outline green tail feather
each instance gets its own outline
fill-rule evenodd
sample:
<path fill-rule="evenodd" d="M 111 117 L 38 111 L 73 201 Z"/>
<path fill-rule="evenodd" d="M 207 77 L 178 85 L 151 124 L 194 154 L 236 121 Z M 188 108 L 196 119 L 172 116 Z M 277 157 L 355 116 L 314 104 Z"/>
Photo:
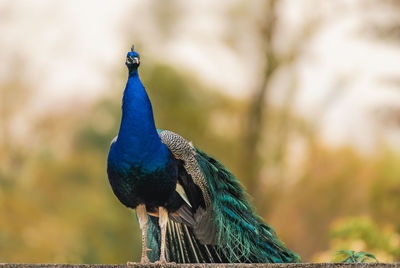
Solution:
<path fill-rule="evenodd" d="M 160 256 L 161 233 L 161 231 L 158 223 L 158 219 L 157 217 L 149 216 L 148 214 L 148 219 L 149 219 L 148 223 L 147 242 L 147 248 L 151 249 L 147 254 L 148 257 L 151 262 L 154 262 L 159 260 Z"/>
<path fill-rule="evenodd" d="M 213 223 L 217 226 L 218 240 L 217 245 L 204 245 L 196 238 L 191 229 L 183 224 L 168 220 L 166 239 L 166 254 L 167 260 L 179 263 L 292 263 L 300 262 L 300 257 L 296 254 L 283 246 L 272 227 L 262 222 L 261 218 L 255 214 L 253 209 L 246 199 L 246 194 L 239 182 L 229 170 L 216 160 L 200 150 L 196 148 L 196 158 L 207 181 L 214 211 Z M 154 262 L 158 260 L 160 255 L 160 229 L 158 225 L 158 219 L 149 215 L 148 248 L 152 249 L 148 254 L 149 259 Z"/>
<path fill-rule="evenodd" d="M 211 245 L 205 245 L 198 241 L 190 228 L 183 224 L 169 220 L 167 225 L 166 244 L 166 257 L 168 262 L 185 263 L 224 263 L 229 262 L 227 258 L 219 253 L 215 247 Z M 148 258 L 152 262 L 158 261 L 160 257 L 161 231 L 158 222 L 158 218 L 151 216 L 149 216 L 147 242 L 147 247 L 152 250 L 147 253 Z"/>
<path fill-rule="evenodd" d="M 220 163 L 200 150 L 196 148 L 197 159 L 202 170 L 208 182 L 213 203 L 215 217 L 214 218 L 217 228 L 219 236 L 218 250 L 228 258 L 229 262 L 272 263 L 292 263 L 301 261 L 299 256 L 283 246 L 283 244 L 277 237 L 274 230 L 269 226 L 263 223 L 259 216 L 255 214 L 251 206 L 246 199 L 246 195 L 243 188 L 233 174 L 229 171 Z"/>

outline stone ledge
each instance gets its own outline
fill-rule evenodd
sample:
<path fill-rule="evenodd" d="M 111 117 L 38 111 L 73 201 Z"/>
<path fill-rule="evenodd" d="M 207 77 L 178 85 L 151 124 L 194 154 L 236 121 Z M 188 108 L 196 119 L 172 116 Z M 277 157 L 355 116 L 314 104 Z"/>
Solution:
<path fill-rule="evenodd" d="M 155 264 L 143 265 L 139 263 L 135 263 L 128 266 L 124 264 L 54 264 L 24 264 L 4 263 L 0 263 L 0 268 L 38 268 L 42 267 L 49 268 L 140 268 L 151 267 L 155 268 L 162 267 L 178 267 L 201 268 L 234 268 L 239 267 L 274 268 L 354 268 L 358 267 L 367 268 L 400 268 L 400 263 L 306 263 L 284 264 L 164 264 L 166 265 Z"/>

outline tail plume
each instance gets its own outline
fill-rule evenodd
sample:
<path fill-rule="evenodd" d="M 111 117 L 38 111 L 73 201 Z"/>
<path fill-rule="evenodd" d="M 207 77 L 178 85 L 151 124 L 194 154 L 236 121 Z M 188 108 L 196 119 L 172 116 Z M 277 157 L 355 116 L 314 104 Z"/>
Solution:
<path fill-rule="evenodd" d="M 196 148 L 197 160 L 208 181 L 213 201 L 214 215 L 214 221 L 217 227 L 219 238 L 218 249 L 232 263 L 242 262 L 247 263 L 292 263 L 301 261 L 299 256 L 283 246 L 283 244 L 278 238 L 274 230 L 268 225 L 264 223 L 256 214 L 251 206 L 248 202 L 243 188 L 233 174 L 228 170 L 219 162 Z"/>
<path fill-rule="evenodd" d="M 196 148 L 196 158 L 209 186 L 209 191 L 212 201 L 210 208 L 212 212 L 211 218 L 216 229 L 217 237 L 217 244 L 203 244 L 196 237 L 192 229 L 186 225 L 172 220 L 168 220 L 166 239 L 166 257 L 168 261 L 179 263 L 293 263 L 300 262 L 299 256 L 285 247 L 278 238 L 273 228 L 266 224 L 262 220 L 255 212 L 247 200 L 245 192 L 237 179 L 219 162 Z M 151 261 L 158 260 L 160 253 L 160 231 L 157 218 L 149 216 L 148 246 L 153 249 L 148 254 Z"/>

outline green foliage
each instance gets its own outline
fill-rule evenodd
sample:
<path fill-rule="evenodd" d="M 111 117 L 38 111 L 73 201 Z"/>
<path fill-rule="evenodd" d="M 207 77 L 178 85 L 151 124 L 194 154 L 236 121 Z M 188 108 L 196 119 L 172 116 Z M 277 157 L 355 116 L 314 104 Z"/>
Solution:
<path fill-rule="evenodd" d="M 374 262 L 378 262 L 378 261 L 373 254 L 361 251 L 356 253 L 355 251 L 346 250 L 342 250 L 337 252 L 337 255 L 346 257 L 347 258 L 340 262 L 345 263 L 359 263 Z"/>
<path fill-rule="evenodd" d="M 389 225 L 385 226 L 379 226 L 369 218 L 365 217 L 353 217 L 338 221 L 335 225 L 333 225 L 331 232 L 331 248 L 338 251 L 340 254 L 334 257 L 332 261 L 337 262 L 343 260 L 343 255 L 348 255 L 346 259 L 347 262 L 363 262 L 372 261 L 373 257 L 371 256 L 377 256 L 377 258 L 386 262 L 394 261 L 399 258 L 400 246 L 399 234 L 396 233 Z M 355 253 L 354 249 L 358 250 L 361 252 Z M 373 254 L 367 252 L 372 252 Z"/>

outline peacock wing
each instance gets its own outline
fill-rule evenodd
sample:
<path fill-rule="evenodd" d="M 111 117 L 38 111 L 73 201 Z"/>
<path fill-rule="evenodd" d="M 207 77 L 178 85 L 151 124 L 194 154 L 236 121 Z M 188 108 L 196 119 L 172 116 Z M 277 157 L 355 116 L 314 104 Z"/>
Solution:
<path fill-rule="evenodd" d="M 212 199 L 209 185 L 196 158 L 195 148 L 181 136 L 171 131 L 160 131 L 159 134 L 163 143 L 167 145 L 172 154 L 177 158 L 178 172 L 178 183 L 176 191 L 185 200 L 186 204 L 179 209 L 176 214 L 169 215 L 175 222 L 182 223 L 190 227 L 197 239 L 204 244 L 217 244 L 217 230 L 216 225 L 213 219 Z"/>

